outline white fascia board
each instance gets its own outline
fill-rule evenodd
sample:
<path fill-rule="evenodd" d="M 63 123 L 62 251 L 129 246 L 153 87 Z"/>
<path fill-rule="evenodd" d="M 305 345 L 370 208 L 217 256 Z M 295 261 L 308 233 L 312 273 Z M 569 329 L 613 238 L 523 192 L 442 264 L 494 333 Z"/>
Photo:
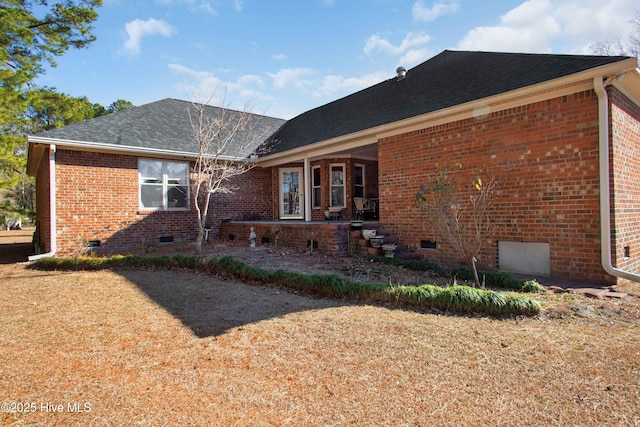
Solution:
<path fill-rule="evenodd" d="M 55 145 L 61 148 L 72 148 L 82 151 L 105 152 L 128 154 L 137 156 L 170 158 L 189 159 L 198 159 L 198 154 L 193 152 L 188 152 L 162 149 L 158 149 L 103 143 L 60 139 L 34 136 L 28 136 L 28 142 L 36 144 Z M 224 161 L 244 161 L 251 162 L 253 159 L 219 155 L 217 158 Z M 214 158 L 215 156 L 210 155 L 206 157 Z"/>

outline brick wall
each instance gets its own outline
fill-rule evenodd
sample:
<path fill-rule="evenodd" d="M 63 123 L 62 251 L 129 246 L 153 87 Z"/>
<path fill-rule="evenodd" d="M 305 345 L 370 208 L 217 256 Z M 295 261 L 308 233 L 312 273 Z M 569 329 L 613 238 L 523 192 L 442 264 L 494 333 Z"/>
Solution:
<path fill-rule="evenodd" d="M 420 251 L 425 257 L 443 263 L 463 263 L 450 247 L 415 206 L 415 192 L 437 174 L 439 167 L 450 167 L 458 161 L 466 169 L 485 168 L 501 179 L 501 184 L 497 194 L 496 212 L 492 219 L 493 231 L 479 259 L 479 267 L 495 271 L 498 266 L 498 240 L 550 243 L 551 275 L 556 277 L 579 278 L 610 284 L 614 279 L 603 272 L 600 262 L 598 164 L 598 120 L 597 97 L 593 90 L 574 94 L 493 113 L 483 118 L 470 118 L 384 139 L 379 142 L 379 181 L 381 221 L 416 249 L 422 240 L 437 241 L 437 249 Z"/>
<path fill-rule="evenodd" d="M 615 88 L 609 88 L 609 93 L 611 104 L 610 113 L 612 124 L 610 129 L 612 142 L 610 146 L 611 154 L 612 186 L 612 194 L 611 198 L 613 230 L 612 237 L 612 257 L 614 265 L 621 269 L 635 273 L 640 273 L 640 108 L 631 102 Z M 629 253 L 625 255 L 625 247 Z"/>
<path fill-rule="evenodd" d="M 224 222 L 221 227 L 222 239 L 234 241 L 241 246 L 245 245 L 249 247 L 249 235 L 251 225 L 255 228 L 257 245 L 267 242 L 272 245 L 287 246 L 301 248 L 309 248 L 309 241 L 317 241 L 317 250 L 323 254 L 335 256 L 348 256 L 350 223 L 311 223 L 282 221 L 282 222 L 246 223 Z"/>
<path fill-rule="evenodd" d="M 66 150 L 59 148 L 56 154 L 56 168 L 57 250 L 59 255 L 73 255 L 84 252 L 89 241 L 100 241 L 100 252 L 121 252 L 159 245 L 161 237 L 172 237 L 174 243 L 195 241 L 197 234 L 197 221 L 195 210 L 185 211 L 157 211 L 140 209 L 138 198 L 138 158 L 134 156 Z M 213 196 L 211 210 L 207 223 L 213 230 L 213 235 L 217 234 L 221 218 L 245 219 L 269 217 L 270 194 L 264 190 L 270 187 L 270 172 L 255 168 L 236 180 L 237 186 L 242 190 L 235 194 Z M 44 168 L 39 173 L 45 174 Z M 38 208 L 40 216 L 41 204 Z"/>
<path fill-rule="evenodd" d="M 271 186 L 271 170 L 257 167 L 242 175 L 234 177 L 233 185 L 237 190 L 231 194 L 214 194 L 211 201 L 210 212 L 206 225 L 211 228 L 212 236 L 218 236 L 220 232 L 220 223 L 224 220 L 268 220 L 273 218 L 272 205 L 273 196 Z"/>

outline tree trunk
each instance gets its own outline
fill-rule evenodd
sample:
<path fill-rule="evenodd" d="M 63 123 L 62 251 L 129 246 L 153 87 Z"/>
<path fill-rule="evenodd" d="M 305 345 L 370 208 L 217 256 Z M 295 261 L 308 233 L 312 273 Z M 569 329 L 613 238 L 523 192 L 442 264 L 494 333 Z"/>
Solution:
<path fill-rule="evenodd" d="M 200 227 L 198 227 L 198 234 L 196 242 L 196 246 L 197 254 L 200 255 L 202 254 L 202 250 L 204 238 L 204 230 Z"/>
<path fill-rule="evenodd" d="M 477 262 L 476 258 L 473 256 L 471 256 L 470 259 L 470 263 L 473 271 L 474 277 L 475 287 L 480 287 L 480 283 L 478 274 L 476 266 L 476 262 Z"/>

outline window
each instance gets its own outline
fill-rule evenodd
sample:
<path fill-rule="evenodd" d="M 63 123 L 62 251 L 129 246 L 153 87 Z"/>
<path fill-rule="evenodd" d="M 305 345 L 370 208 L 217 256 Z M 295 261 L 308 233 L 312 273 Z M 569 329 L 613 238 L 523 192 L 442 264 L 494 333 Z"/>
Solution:
<path fill-rule="evenodd" d="M 345 207 L 345 182 L 344 177 L 345 164 L 330 164 L 330 186 L 331 200 L 330 207 Z"/>
<path fill-rule="evenodd" d="M 187 209 L 189 196 L 189 165 L 185 162 L 179 162 L 139 159 L 140 207 L 143 209 L 156 209 L 160 210 L 175 209 Z"/>
<path fill-rule="evenodd" d="M 321 208 L 321 170 L 320 166 L 314 166 L 312 169 L 312 208 Z"/>
<path fill-rule="evenodd" d="M 358 197 L 365 198 L 365 166 L 361 164 L 356 164 L 354 171 L 354 197 Z"/>

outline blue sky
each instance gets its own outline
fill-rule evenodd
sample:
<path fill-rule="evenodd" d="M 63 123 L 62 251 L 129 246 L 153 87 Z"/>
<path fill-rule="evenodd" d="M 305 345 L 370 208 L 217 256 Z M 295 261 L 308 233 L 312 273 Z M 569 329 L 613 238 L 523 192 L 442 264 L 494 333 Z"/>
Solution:
<path fill-rule="evenodd" d="M 498 1 L 455 0 L 104 0 L 94 30 L 98 40 L 87 49 L 70 51 L 57 60 L 58 66 L 48 70 L 37 82 L 72 96 L 87 96 L 89 100 L 106 106 L 117 99 L 125 99 L 139 105 L 166 98 L 206 101 L 213 104 L 284 118 L 289 118 L 394 76 L 396 67 L 401 65 L 408 69 L 447 49 L 547 53 L 588 54 L 594 42 L 626 37 L 631 31 L 630 19 L 640 8 L 636 0 L 505 0 Z"/>

